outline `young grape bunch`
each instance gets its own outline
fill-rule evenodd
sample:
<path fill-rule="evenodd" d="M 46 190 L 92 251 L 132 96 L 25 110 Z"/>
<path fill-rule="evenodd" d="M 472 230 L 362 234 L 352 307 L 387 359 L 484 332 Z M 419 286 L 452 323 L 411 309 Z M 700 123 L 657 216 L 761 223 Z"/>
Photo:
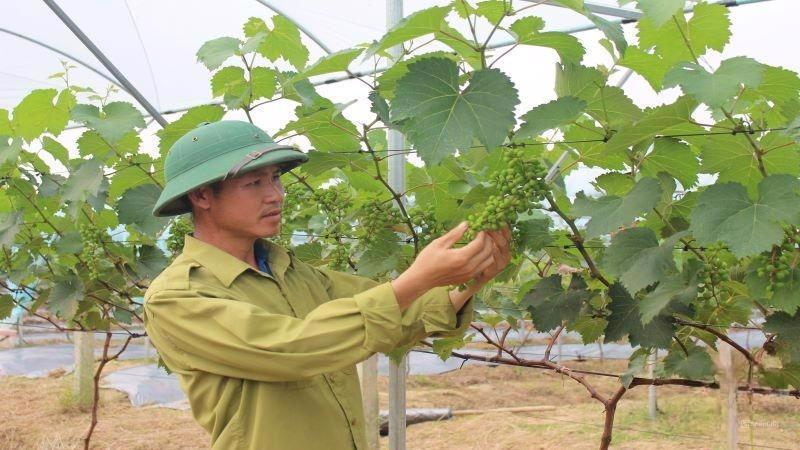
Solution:
<path fill-rule="evenodd" d="M 800 261 L 800 254 L 798 230 L 791 226 L 784 228 L 785 236 L 784 240 L 779 246 L 775 246 L 770 253 L 756 257 L 754 261 L 757 266 L 756 272 L 759 277 L 766 277 L 769 282 L 766 289 L 769 294 L 784 287 L 791 280 L 793 272 Z"/>
<path fill-rule="evenodd" d="M 378 235 L 378 231 L 392 227 L 402 221 L 400 210 L 393 206 L 393 202 L 382 200 L 377 197 L 370 197 L 364 202 L 360 208 L 359 229 L 361 237 L 366 243 L 373 242 Z"/>
<path fill-rule="evenodd" d="M 192 232 L 194 228 L 192 223 L 187 217 L 180 217 L 172 223 L 166 243 L 168 249 L 173 257 L 178 255 L 183 249 L 186 235 Z"/>
<path fill-rule="evenodd" d="M 536 206 L 547 190 L 547 185 L 545 181 L 547 170 L 540 161 L 526 156 L 521 148 L 509 148 L 504 151 L 502 159 L 506 166 L 491 178 L 499 193 L 490 197 L 481 211 L 468 217 L 469 227 L 466 237 L 471 241 L 480 230 L 497 230 L 506 225 L 513 226 L 519 214 L 526 213 Z"/>
<path fill-rule="evenodd" d="M 78 227 L 79 232 L 83 245 L 80 257 L 86 266 L 88 272 L 89 278 L 94 280 L 99 277 L 99 273 L 96 256 L 102 247 L 102 241 L 103 233 L 91 224 L 86 224 L 80 223 Z"/>

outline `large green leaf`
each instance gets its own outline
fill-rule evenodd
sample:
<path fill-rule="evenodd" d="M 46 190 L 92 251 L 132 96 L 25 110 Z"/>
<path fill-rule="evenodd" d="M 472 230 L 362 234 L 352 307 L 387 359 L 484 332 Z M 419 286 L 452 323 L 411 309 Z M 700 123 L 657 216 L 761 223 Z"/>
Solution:
<path fill-rule="evenodd" d="M 668 377 L 673 375 L 677 375 L 687 379 L 696 380 L 702 380 L 713 379 L 715 371 L 715 366 L 706 348 L 694 345 L 688 348 L 688 355 L 680 348 L 673 348 L 664 360 L 663 376 Z"/>
<path fill-rule="evenodd" d="M 223 108 L 217 105 L 203 105 L 191 108 L 178 119 L 170 123 L 165 127 L 156 133 L 160 137 L 159 149 L 162 154 L 165 155 L 174 142 L 182 136 L 200 124 L 206 122 L 215 122 L 221 120 L 225 113 Z"/>
<path fill-rule="evenodd" d="M 686 63 L 680 64 L 667 73 L 664 79 L 664 87 L 680 86 L 684 92 L 692 96 L 700 102 L 712 107 L 721 107 L 734 98 L 739 92 L 742 86 L 749 88 L 755 88 L 761 83 L 764 66 L 752 59 L 744 57 L 735 57 L 723 61 L 713 74 L 708 72 L 701 65 L 693 63 Z"/>
<path fill-rule="evenodd" d="M 386 100 L 392 100 L 394 97 L 397 81 L 407 74 L 408 70 L 408 66 L 422 59 L 437 58 L 446 58 L 454 61 L 458 61 L 458 57 L 450 53 L 443 51 L 437 51 L 413 56 L 410 58 L 399 61 L 395 63 L 385 71 L 377 78 L 378 84 L 378 91 Z"/>
<path fill-rule="evenodd" d="M 687 271 L 682 274 L 675 274 L 661 280 L 658 285 L 652 292 L 648 292 L 639 304 L 642 324 L 647 325 L 657 316 L 681 309 L 682 305 L 688 304 L 697 297 L 697 281 L 695 276 L 696 271 Z"/>
<path fill-rule="evenodd" d="M 790 315 L 783 312 L 777 312 L 767 317 L 763 327 L 765 332 L 773 333 L 777 335 L 775 342 L 778 355 L 784 364 L 800 363 L 800 346 L 797 345 L 800 340 L 800 312 Z"/>
<path fill-rule="evenodd" d="M 90 159 L 77 166 L 63 185 L 62 200 L 77 202 L 84 201 L 91 196 L 95 196 L 99 194 L 105 177 L 103 170 L 103 165 L 101 161 L 96 159 Z"/>
<path fill-rule="evenodd" d="M 277 135 L 283 135 L 291 131 L 306 136 L 316 150 L 331 152 L 351 152 L 360 150 L 359 134 L 354 124 L 345 118 L 337 108 L 333 107 L 317 111 L 287 124 Z"/>
<path fill-rule="evenodd" d="M 710 186 L 699 197 L 696 206 L 691 215 L 691 231 L 700 244 L 707 245 L 720 241 L 728 245 L 732 252 L 740 257 L 754 255 L 767 250 L 781 242 L 783 238 L 782 224 L 800 222 L 800 199 L 798 195 L 799 184 L 796 177 L 785 175 L 774 175 L 766 178 L 760 182 L 758 187 L 759 195 L 756 201 L 751 200 L 745 187 L 737 183 L 727 183 Z"/>
<path fill-rule="evenodd" d="M 607 318 L 608 322 L 605 333 L 605 342 L 612 342 L 622 339 L 627 335 L 632 346 L 640 345 L 647 348 L 668 348 L 675 330 L 674 326 L 669 317 L 660 315 L 651 320 L 647 325 L 643 325 L 640 319 L 641 314 L 638 301 L 634 300 L 621 284 L 616 283 L 608 290 L 611 301 L 609 305 L 610 314 Z"/>
<path fill-rule="evenodd" d="M 444 19 L 452 9 L 451 5 L 445 6 L 436 6 L 421 10 L 411 14 L 406 17 L 390 30 L 377 42 L 370 47 L 366 53 L 366 57 L 380 53 L 394 46 L 419 37 L 438 31 L 444 23 Z"/>
<path fill-rule="evenodd" d="M 602 259 L 602 266 L 607 273 L 618 278 L 629 292 L 635 293 L 644 288 L 660 280 L 676 270 L 673 254 L 675 244 L 680 235 L 667 239 L 661 246 L 654 232 L 647 228 L 634 228 L 623 230 L 614 237 L 611 244 L 606 250 Z"/>
<path fill-rule="evenodd" d="M 619 61 L 619 65 L 629 68 L 633 70 L 640 75 L 657 91 L 661 91 L 663 81 L 666 74 L 671 68 L 670 62 L 665 60 L 657 55 L 646 51 L 637 46 L 632 46 L 627 49 L 624 57 Z"/>
<path fill-rule="evenodd" d="M 644 176 L 655 177 L 661 172 L 665 172 L 679 181 L 684 188 L 688 189 L 694 186 L 696 182 L 700 164 L 697 157 L 688 145 L 673 138 L 661 138 L 656 140 L 652 151 L 645 156 L 640 164 L 640 171 Z"/>
<path fill-rule="evenodd" d="M 373 277 L 381 275 L 396 269 L 400 262 L 402 255 L 401 247 L 398 241 L 398 237 L 392 230 L 379 230 L 375 240 L 371 242 L 360 258 L 357 265 L 359 275 L 367 277 Z"/>
<path fill-rule="evenodd" d="M 487 69 L 474 72 L 468 86 L 462 92 L 459 86 L 458 67 L 452 60 L 441 58 L 431 58 L 417 61 L 409 66 L 409 71 L 398 82 L 391 112 L 393 121 L 405 120 L 402 127 L 426 164 L 436 164 L 457 149 L 467 149 L 475 138 L 486 147 L 492 149 L 502 144 L 515 121 L 514 108 L 519 102 L 516 89 L 506 75 L 496 69 Z"/>
<path fill-rule="evenodd" d="M 71 320 L 77 311 L 79 301 L 83 300 L 84 294 L 84 287 L 80 279 L 71 272 L 68 276 L 57 279 L 47 299 L 48 310 L 64 320 Z"/>
<path fill-rule="evenodd" d="M 736 182 L 746 186 L 749 193 L 756 194 L 757 186 L 763 177 L 759 168 L 759 160 L 751 143 L 747 136 L 743 134 L 736 135 L 721 135 L 705 141 L 701 147 L 702 172 L 719 174 L 717 183 Z M 760 159 L 767 173 L 772 174 L 783 174 L 800 175 L 800 154 L 799 147 L 793 143 L 791 138 L 778 132 L 771 132 L 755 143 L 761 152 Z"/>
<path fill-rule="evenodd" d="M 0 247 L 12 247 L 16 241 L 16 237 L 24 223 L 24 221 L 21 213 L 15 212 L 9 213 L 0 213 Z"/>
<path fill-rule="evenodd" d="M 657 26 L 661 26 L 672 18 L 678 11 L 682 10 L 685 4 L 685 0 L 637 0 L 638 8 L 644 12 L 644 17 L 652 21 Z"/>
<path fill-rule="evenodd" d="M 10 127 L 14 133 L 29 142 L 38 137 L 47 130 L 52 134 L 57 135 L 62 131 L 69 121 L 69 112 L 75 103 L 74 95 L 68 90 L 62 91 L 54 105 L 53 101 L 58 93 L 57 89 L 38 89 L 30 92 L 14 109 Z"/>
<path fill-rule="evenodd" d="M 559 32 L 541 32 L 544 27 L 544 23 L 541 18 L 533 16 L 528 16 L 519 19 L 509 26 L 509 30 L 514 36 L 518 44 L 552 48 L 557 52 L 562 62 L 568 64 L 579 64 L 585 53 L 585 50 L 577 38 L 567 33 Z"/>
<path fill-rule="evenodd" d="M 251 18 L 245 26 L 245 32 L 246 36 L 251 37 L 260 32 L 266 32 L 267 36 L 258 47 L 258 52 L 265 57 L 274 62 L 279 58 L 281 58 L 293 65 L 296 69 L 301 70 L 305 67 L 309 56 L 309 51 L 302 43 L 299 29 L 292 21 L 285 17 L 280 15 L 272 16 L 273 29 L 269 29 L 261 19 Z"/>
<path fill-rule="evenodd" d="M 691 120 L 691 115 L 697 106 L 696 101 L 684 95 L 673 104 L 666 105 L 647 111 L 641 120 L 620 128 L 618 132 L 610 139 L 604 151 L 612 153 L 628 148 L 663 133 L 671 127 L 687 123 Z"/>
<path fill-rule="evenodd" d="M 552 275 L 539 281 L 533 289 L 524 296 L 520 305 L 528 308 L 531 314 L 531 318 L 535 327 L 539 331 L 546 331 L 554 329 L 561 325 L 563 321 L 571 321 L 577 317 L 583 304 L 590 296 L 584 279 L 578 275 L 573 275 L 569 286 L 565 291 L 562 287 L 562 280 L 561 275 Z"/>
<path fill-rule="evenodd" d="M 148 279 L 153 279 L 168 265 L 169 261 L 163 251 L 157 247 L 148 245 L 142 245 L 139 249 L 136 261 L 136 270 L 140 277 Z"/>
<path fill-rule="evenodd" d="M 239 39 L 228 37 L 221 37 L 205 42 L 201 47 L 196 54 L 198 61 L 203 63 L 209 70 L 215 70 L 229 58 L 235 55 L 239 50 L 241 43 Z"/>
<path fill-rule="evenodd" d="M 575 97 L 567 96 L 555 100 L 545 104 L 540 105 L 532 109 L 521 117 L 525 121 L 515 135 L 515 139 L 523 139 L 529 137 L 536 136 L 547 130 L 553 129 L 559 126 L 574 121 L 583 111 L 587 105 L 585 101 Z"/>
<path fill-rule="evenodd" d="M 551 220 L 546 216 L 542 218 L 517 221 L 516 226 L 518 232 L 517 236 L 519 240 L 519 244 L 526 250 L 532 252 L 538 251 L 551 244 L 555 238 L 550 232 Z"/>
<path fill-rule="evenodd" d="M 572 209 L 572 213 L 577 216 L 587 216 L 592 217 L 586 226 L 588 237 L 598 236 L 612 232 L 623 226 L 630 226 L 637 217 L 653 208 L 660 199 L 662 192 L 660 184 L 656 179 L 643 177 L 625 197 L 608 196 L 595 199 L 589 198 L 581 193 L 577 196 Z"/>
<path fill-rule="evenodd" d="M 352 61 L 363 51 L 359 47 L 352 49 L 347 49 L 332 53 L 321 58 L 301 72 L 295 76 L 294 81 L 298 81 L 313 76 L 338 72 L 347 70 Z"/>
<path fill-rule="evenodd" d="M 133 225 L 143 233 L 149 235 L 157 235 L 168 223 L 168 218 L 154 217 L 152 213 L 153 208 L 162 190 L 160 187 L 154 184 L 146 184 L 127 190 L 116 204 L 116 208 L 119 218 L 119 223 L 124 224 Z"/>
<path fill-rule="evenodd" d="M 111 144 L 116 144 L 123 136 L 137 128 L 144 128 L 146 124 L 141 112 L 131 104 L 126 102 L 112 102 L 105 105 L 102 111 L 96 106 L 84 104 L 76 105 L 71 112 L 71 116 L 72 120 L 86 124 L 89 128 L 94 129 L 100 136 Z"/>

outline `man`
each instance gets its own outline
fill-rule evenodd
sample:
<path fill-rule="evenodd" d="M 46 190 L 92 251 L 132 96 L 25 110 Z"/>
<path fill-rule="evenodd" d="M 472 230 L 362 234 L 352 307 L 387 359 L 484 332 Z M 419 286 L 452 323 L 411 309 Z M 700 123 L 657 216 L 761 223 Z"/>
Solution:
<path fill-rule="evenodd" d="M 366 447 L 359 382 L 354 365 L 377 352 L 385 352 L 432 334 L 458 333 L 468 326 L 471 316 L 470 295 L 507 265 L 509 231 L 482 233 L 462 248 L 452 248 L 467 228 L 463 223 L 424 248 L 410 267 L 391 282 L 379 283 L 365 278 L 308 265 L 295 258 L 291 252 L 263 238 L 278 235 L 284 194 L 279 176 L 307 160 L 306 155 L 290 147 L 275 144 L 265 132 L 247 122 L 225 121 L 205 124 L 187 133 L 172 146 L 165 160 L 166 185 L 152 212 L 158 217 L 192 212 L 196 231 L 187 237 L 183 251 L 151 284 L 145 295 L 144 315 L 147 332 L 168 367 L 178 375 L 197 421 L 210 433 L 214 449 L 361 449 Z M 475 278 L 476 282 L 464 292 L 445 288 Z"/>

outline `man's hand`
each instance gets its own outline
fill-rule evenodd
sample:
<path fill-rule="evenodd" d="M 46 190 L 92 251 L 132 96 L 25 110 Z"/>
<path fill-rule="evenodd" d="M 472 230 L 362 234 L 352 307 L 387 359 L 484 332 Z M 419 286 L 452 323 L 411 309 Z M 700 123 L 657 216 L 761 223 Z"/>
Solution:
<path fill-rule="evenodd" d="M 464 283 L 472 279 L 477 279 L 479 283 L 484 283 L 497 274 L 508 263 L 508 239 L 509 233 L 480 231 L 470 243 L 460 248 L 452 248 L 467 230 L 467 223 L 463 222 L 439 238 L 433 241 L 421 251 L 412 265 L 396 279 L 391 282 L 402 311 L 406 308 L 420 295 L 433 287 L 460 284 Z M 463 303 L 457 305 L 455 300 L 454 305 L 458 310 Z"/>
<path fill-rule="evenodd" d="M 474 282 L 468 285 L 467 289 L 463 291 L 456 289 L 450 291 L 450 297 L 455 309 L 458 310 L 468 301 L 470 297 L 480 290 L 487 282 L 495 277 L 506 267 L 510 260 L 510 251 L 509 247 L 511 239 L 511 233 L 508 227 L 505 227 L 498 231 L 487 231 L 488 235 L 493 241 L 495 249 L 493 253 L 494 263 L 474 278 Z"/>

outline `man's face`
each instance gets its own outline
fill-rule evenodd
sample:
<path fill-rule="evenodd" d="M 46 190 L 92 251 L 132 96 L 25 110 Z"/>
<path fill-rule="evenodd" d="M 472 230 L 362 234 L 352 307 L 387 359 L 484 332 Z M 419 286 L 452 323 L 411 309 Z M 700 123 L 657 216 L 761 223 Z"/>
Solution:
<path fill-rule="evenodd" d="M 217 192 L 211 192 L 210 187 L 206 196 L 209 208 L 207 210 L 211 218 L 219 228 L 237 236 L 257 238 L 275 236 L 280 232 L 281 212 L 284 196 L 284 189 L 280 179 L 281 171 L 279 165 L 271 165 L 247 172 L 236 177 L 222 181 Z"/>

